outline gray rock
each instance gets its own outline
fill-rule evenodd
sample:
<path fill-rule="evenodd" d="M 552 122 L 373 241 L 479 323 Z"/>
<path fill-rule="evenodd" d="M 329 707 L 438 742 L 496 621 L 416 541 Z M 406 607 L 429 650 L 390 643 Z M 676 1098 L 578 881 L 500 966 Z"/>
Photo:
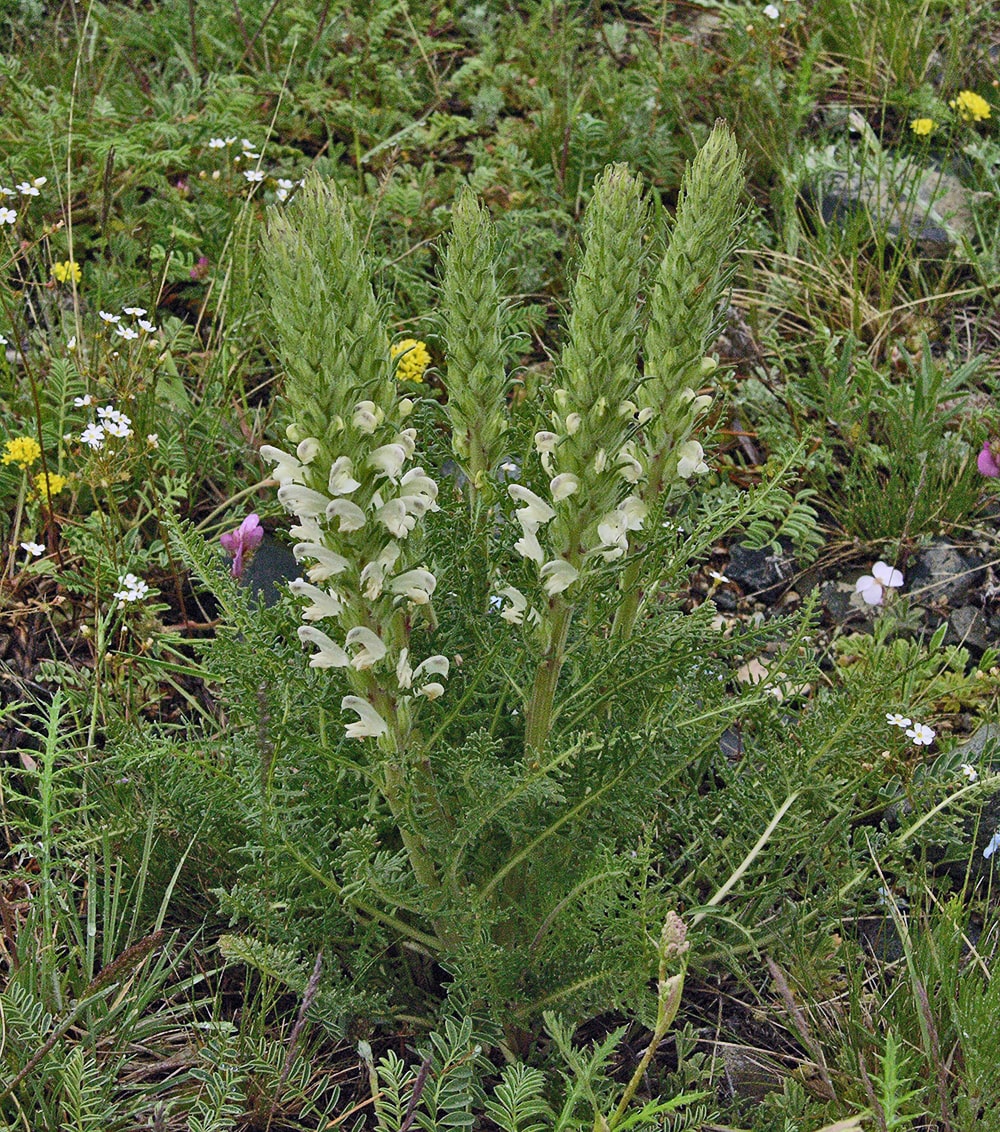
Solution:
<path fill-rule="evenodd" d="M 265 605 L 270 606 L 276 604 L 282 595 L 282 590 L 287 594 L 287 583 L 300 576 L 302 572 L 291 551 L 284 545 L 273 540 L 270 536 L 266 536 L 245 567 L 240 580 L 242 584 L 249 587 L 253 592 L 254 596 L 262 599 Z"/>
<path fill-rule="evenodd" d="M 756 597 L 769 604 L 773 604 L 790 583 L 795 573 L 794 560 L 790 554 L 782 553 L 776 554 L 769 548 L 758 550 L 749 549 L 739 544 L 735 544 L 729 549 L 730 557 L 725 572 L 730 581 L 737 583 L 747 597 Z"/>
<path fill-rule="evenodd" d="M 944 600 L 954 607 L 961 604 L 972 588 L 979 581 L 982 571 L 981 563 L 976 557 L 960 550 L 947 540 L 941 539 L 932 543 L 920 552 L 915 565 L 907 573 L 906 592 L 922 604 Z"/>
<path fill-rule="evenodd" d="M 870 154 L 853 150 L 843 167 L 818 172 L 804 190 L 804 198 L 817 209 L 824 223 L 843 227 L 858 216 L 866 217 L 874 234 L 898 243 L 902 239 L 912 240 L 922 254 L 934 258 L 944 257 L 964 239 L 976 235 L 972 207 L 976 200 L 987 195 L 972 192 L 953 174 L 937 168 L 921 168 L 914 159 L 884 153 Z M 829 151 L 825 156 L 827 164 L 833 159 Z"/>
<path fill-rule="evenodd" d="M 978 657 L 989 647 L 993 638 L 990 626 L 980 610 L 976 606 L 966 605 L 955 610 L 949 618 L 949 628 L 944 643 L 964 646 L 974 655 Z"/>

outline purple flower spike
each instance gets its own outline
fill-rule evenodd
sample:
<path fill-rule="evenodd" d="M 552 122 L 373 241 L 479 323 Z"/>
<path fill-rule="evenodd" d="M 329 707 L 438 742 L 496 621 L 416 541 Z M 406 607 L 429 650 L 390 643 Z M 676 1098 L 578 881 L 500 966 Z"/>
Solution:
<path fill-rule="evenodd" d="M 1000 477 L 1000 463 L 996 450 L 1000 446 L 1000 442 L 987 440 L 977 459 L 977 466 L 980 473 L 987 477 L 994 478 Z"/>
<path fill-rule="evenodd" d="M 231 571 L 234 578 L 240 578 L 244 568 L 244 557 L 259 546 L 264 536 L 264 531 L 260 524 L 259 516 L 255 513 L 249 513 L 237 529 L 221 534 L 220 539 L 223 549 L 233 557 Z"/>

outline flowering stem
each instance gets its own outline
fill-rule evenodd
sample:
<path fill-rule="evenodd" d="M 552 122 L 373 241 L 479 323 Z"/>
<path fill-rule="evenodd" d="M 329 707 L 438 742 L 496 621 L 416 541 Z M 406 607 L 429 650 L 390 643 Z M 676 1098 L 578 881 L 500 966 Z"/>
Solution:
<path fill-rule="evenodd" d="M 552 619 L 549 642 L 536 672 L 531 698 L 527 708 L 525 742 L 526 751 L 536 760 L 545 747 L 552 724 L 552 712 L 555 693 L 565 654 L 566 643 L 573 613 L 573 607 L 560 601 Z"/>

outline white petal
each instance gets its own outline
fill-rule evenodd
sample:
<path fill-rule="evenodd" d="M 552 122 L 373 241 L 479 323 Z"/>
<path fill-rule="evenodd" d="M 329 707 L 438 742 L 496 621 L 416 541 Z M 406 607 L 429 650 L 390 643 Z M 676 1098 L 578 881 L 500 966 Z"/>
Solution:
<path fill-rule="evenodd" d="M 450 668 L 450 663 L 447 657 L 437 654 L 426 659 L 417 666 L 413 673 L 413 679 L 415 680 L 422 675 L 438 675 L 447 678 Z"/>
<path fill-rule="evenodd" d="M 399 686 L 404 689 L 409 689 L 412 685 L 413 672 L 408 660 L 408 648 L 405 647 L 401 649 L 396 668 L 396 675 Z"/>
<path fill-rule="evenodd" d="M 370 703 L 358 696 L 348 695 L 342 698 L 341 704 L 342 710 L 356 712 L 360 718 L 357 722 L 345 725 L 347 736 L 354 738 L 379 737 L 389 729 L 386 722 Z"/>
<path fill-rule="evenodd" d="M 688 479 L 694 474 L 705 474 L 709 469 L 703 458 L 704 453 L 700 443 L 693 441 L 687 441 L 678 447 L 678 459 L 677 474 L 684 479 Z"/>
<path fill-rule="evenodd" d="M 549 521 L 555 517 L 555 511 L 544 501 L 529 489 L 520 484 L 514 483 L 507 486 L 509 496 L 515 501 L 527 504 L 516 512 L 517 520 L 526 528 L 533 523 L 535 529 L 541 524 Z"/>
<path fill-rule="evenodd" d="M 525 530 L 521 539 L 517 540 L 513 548 L 524 557 L 532 560 L 536 562 L 540 565 L 544 562 L 544 553 L 534 532 Z"/>
<path fill-rule="evenodd" d="M 303 465 L 307 465 L 312 462 L 319 451 L 320 443 L 318 439 L 309 437 L 302 440 L 298 445 L 296 451 L 297 456 Z"/>
<path fill-rule="evenodd" d="M 554 452 L 559 439 L 559 435 L 551 431 L 544 430 L 536 432 L 534 436 L 535 448 L 538 453 Z"/>
<path fill-rule="evenodd" d="M 387 444 L 375 449 L 368 458 L 368 463 L 379 475 L 387 477 L 393 482 L 397 482 L 407 457 L 405 449 L 399 444 Z"/>
<path fill-rule="evenodd" d="M 901 587 L 904 583 L 904 575 L 898 570 L 894 569 L 883 561 L 877 561 L 872 568 L 872 574 L 884 587 L 895 588 Z"/>
<path fill-rule="evenodd" d="M 390 500 L 376 511 L 376 517 L 395 538 L 406 538 L 417 522 L 415 516 L 408 514 L 403 499 L 396 498 Z"/>

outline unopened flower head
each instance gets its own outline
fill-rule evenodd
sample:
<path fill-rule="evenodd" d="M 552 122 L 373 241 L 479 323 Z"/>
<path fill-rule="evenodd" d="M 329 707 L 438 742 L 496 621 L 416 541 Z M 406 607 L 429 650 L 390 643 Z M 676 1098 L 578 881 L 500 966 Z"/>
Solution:
<path fill-rule="evenodd" d="M 397 380 L 419 383 L 423 382 L 425 373 L 431 361 L 430 355 L 424 342 L 409 338 L 394 344 L 390 347 L 390 357 L 398 358 L 395 375 Z"/>
<path fill-rule="evenodd" d="M 979 95 L 969 90 L 962 90 L 956 99 L 950 101 L 949 106 L 959 114 L 963 121 L 970 122 L 977 122 L 987 119 L 991 116 L 991 108 L 989 103 Z"/>
<path fill-rule="evenodd" d="M 3 465 L 15 464 L 23 471 L 28 469 L 41 455 L 41 449 L 36 439 L 30 436 L 13 437 L 6 442 L 3 455 L 0 461 Z"/>

